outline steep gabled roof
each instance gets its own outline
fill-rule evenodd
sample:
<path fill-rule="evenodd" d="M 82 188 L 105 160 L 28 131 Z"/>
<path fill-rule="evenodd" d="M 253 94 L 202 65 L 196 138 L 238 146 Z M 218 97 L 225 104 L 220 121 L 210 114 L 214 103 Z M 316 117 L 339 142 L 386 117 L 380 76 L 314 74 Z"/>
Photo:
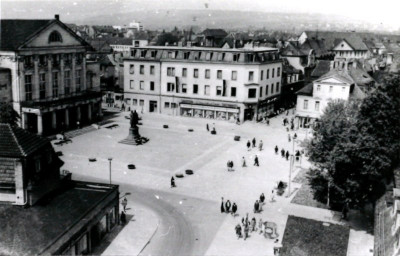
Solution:
<path fill-rule="evenodd" d="M 15 158 L 25 157 L 31 154 L 46 145 L 50 143 L 48 139 L 39 136 L 35 134 L 30 133 L 18 127 L 13 127 L 8 124 L 0 123 L 0 156 L 3 157 L 17 157 Z"/>
<path fill-rule="evenodd" d="M 48 20 L 41 20 L 9 19 L 0 20 L 0 50 L 9 50 L 16 51 L 36 35 L 45 29 L 52 24 L 56 23 L 67 31 L 74 37 L 78 40 L 85 46 L 91 48 L 89 44 L 75 33 L 72 29 L 70 29 L 67 25 L 56 19 Z"/>
<path fill-rule="evenodd" d="M 310 83 L 308 84 L 298 91 L 295 93 L 298 95 L 312 96 L 313 94 L 313 85 L 314 84 Z"/>
<path fill-rule="evenodd" d="M 0 50 L 16 50 L 29 38 L 33 35 L 40 31 L 44 27 L 46 27 L 54 21 L 52 20 L 0 20 L 0 29 L 1 33 L 0 37 Z"/>
<path fill-rule="evenodd" d="M 368 50 L 368 48 L 361 38 L 357 36 L 352 35 L 342 39 L 344 40 L 355 50 Z M 336 45 L 335 46 L 336 48 Z"/>
<path fill-rule="evenodd" d="M 312 71 L 311 76 L 312 77 L 320 77 L 325 74 L 329 72 L 330 68 L 331 61 L 327 60 L 317 60 L 316 66 L 314 70 Z"/>
<path fill-rule="evenodd" d="M 344 70 L 342 71 L 334 69 L 332 70 L 329 71 L 329 72 L 322 76 L 318 79 L 315 81 L 320 81 L 332 77 L 341 81 L 349 84 L 353 84 L 354 82 L 353 78 Z"/>

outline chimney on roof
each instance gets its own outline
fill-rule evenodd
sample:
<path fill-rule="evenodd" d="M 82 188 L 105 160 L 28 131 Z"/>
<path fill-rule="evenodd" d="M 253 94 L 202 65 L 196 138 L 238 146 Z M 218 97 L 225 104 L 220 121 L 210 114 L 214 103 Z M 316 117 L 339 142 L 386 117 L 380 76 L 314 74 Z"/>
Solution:
<path fill-rule="evenodd" d="M 55 14 L 55 19 L 58 20 L 59 20 L 59 14 Z"/>

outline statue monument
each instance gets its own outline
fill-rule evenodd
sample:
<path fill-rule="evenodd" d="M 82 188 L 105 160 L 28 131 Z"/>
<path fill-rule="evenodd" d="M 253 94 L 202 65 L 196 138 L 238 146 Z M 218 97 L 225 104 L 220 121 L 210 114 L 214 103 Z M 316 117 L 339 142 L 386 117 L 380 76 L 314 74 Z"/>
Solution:
<path fill-rule="evenodd" d="M 128 137 L 121 141 L 119 142 L 121 143 L 131 145 L 140 145 L 145 143 L 149 141 L 149 139 L 144 137 L 140 136 L 139 131 L 139 127 L 137 126 L 139 122 L 139 117 L 136 111 L 136 110 L 132 111 L 131 110 L 130 119 L 130 124 L 129 133 Z"/>

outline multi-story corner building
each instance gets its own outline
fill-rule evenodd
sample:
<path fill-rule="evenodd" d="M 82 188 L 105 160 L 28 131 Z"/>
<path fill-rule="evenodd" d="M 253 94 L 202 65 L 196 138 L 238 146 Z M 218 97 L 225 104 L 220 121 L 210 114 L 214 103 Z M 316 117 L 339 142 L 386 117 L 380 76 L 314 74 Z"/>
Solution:
<path fill-rule="evenodd" d="M 99 83 L 99 76 L 92 70 L 97 70 L 96 63 L 91 63 L 86 60 L 86 53 L 93 48 L 60 21 L 57 14 L 53 20 L 1 20 L 0 63 L 0 68 L 9 69 L 11 74 L 11 101 L 14 108 L 21 117 L 21 127 L 39 134 L 48 134 L 76 126 L 79 121 L 81 125 L 87 123 L 101 115 L 101 95 Z"/>
<path fill-rule="evenodd" d="M 124 59 L 124 97 L 127 104 L 131 109 L 136 109 L 143 112 L 154 112 L 177 115 L 229 120 L 252 120 L 272 113 L 281 93 L 281 82 L 282 62 L 276 48 L 233 49 L 185 47 L 137 47 L 131 49 L 131 56 Z"/>

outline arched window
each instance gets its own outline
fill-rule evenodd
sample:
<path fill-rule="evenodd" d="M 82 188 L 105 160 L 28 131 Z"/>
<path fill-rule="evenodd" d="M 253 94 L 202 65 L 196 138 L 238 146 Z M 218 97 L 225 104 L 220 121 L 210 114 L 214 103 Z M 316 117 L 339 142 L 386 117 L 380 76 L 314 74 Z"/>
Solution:
<path fill-rule="evenodd" d="M 61 34 L 57 31 L 53 31 L 49 36 L 49 43 L 56 42 L 62 42 L 62 38 Z"/>

